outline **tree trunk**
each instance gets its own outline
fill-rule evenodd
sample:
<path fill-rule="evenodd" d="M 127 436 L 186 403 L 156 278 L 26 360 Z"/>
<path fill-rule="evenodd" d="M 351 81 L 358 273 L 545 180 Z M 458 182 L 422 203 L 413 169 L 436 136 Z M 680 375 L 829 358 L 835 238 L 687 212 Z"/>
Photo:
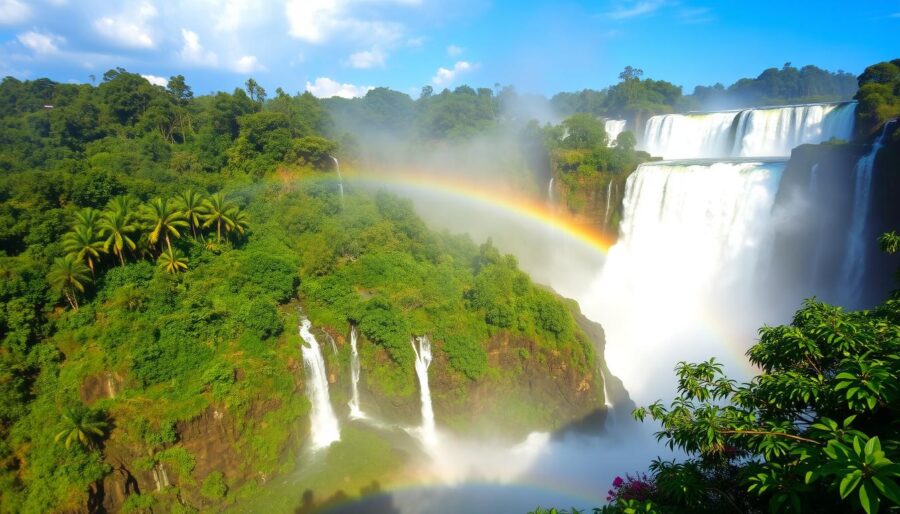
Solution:
<path fill-rule="evenodd" d="M 74 294 L 68 286 L 64 290 L 64 295 L 72 308 L 76 311 L 78 310 L 78 304 Z"/>
<path fill-rule="evenodd" d="M 172 254 L 173 255 L 174 255 L 170 241 L 168 233 L 166 233 L 165 238 L 168 248 Z"/>
<path fill-rule="evenodd" d="M 217 242 L 221 243 L 221 219 L 220 217 L 217 221 Z"/>
<path fill-rule="evenodd" d="M 117 249 L 116 253 L 117 253 L 120 260 L 120 264 L 123 268 L 125 264 L 123 254 L 123 249 Z"/>

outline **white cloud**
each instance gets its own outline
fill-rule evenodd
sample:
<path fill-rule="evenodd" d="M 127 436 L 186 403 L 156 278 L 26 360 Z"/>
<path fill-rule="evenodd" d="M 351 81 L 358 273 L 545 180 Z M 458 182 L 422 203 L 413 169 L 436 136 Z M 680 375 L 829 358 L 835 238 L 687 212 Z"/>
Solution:
<path fill-rule="evenodd" d="M 60 52 L 57 43 L 65 41 L 62 37 L 51 34 L 44 34 L 33 31 L 29 31 L 17 36 L 18 41 L 24 46 L 32 50 L 35 54 L 42 55 L 54 54 Z"/>
<path fill-rule="evenodd" d="M 451 57 L 456 57 L 462 54 L 464 49 L 458 46 L 450 44 L 447 48 L 447 55 Z"/>
<path fill-rule="evenodd" d="M 366 3 L 373 4 L 396 4 L 410 6 L 419 5 L 420 0 L 288 0 L 285 5 L 285 12 L 288 22 L 290 36 L 314 44 L 321 44 L 333 36 L 338 36 L 344 39 L 373 44 L 385 47 L 402 39 L 406 28 L 400 23 L 376 19 L 361 19 L 351 14 L 354 4 Z"/>
<path fill-rule="evenodd" d="M 147 74 L 140 75 L 153 85 L 164 87 L 168 86 L 168 79 L 158 76 Z"/>
<path fill-rule="evenodd" d="M 435 75 L 432 79 L 432 83 L 438 86 L 445 86 L 453 82 L 461 74 L 471 71 L 476 68 L 477 65 L 473 65 L 466 61 L 457 61 L 452 69 L 448 69 L 442 67 L 438 69 Z"/>
<path fill-rule="evenodd" d="M 631 1 L 621 5 L 617 8 L 604 14 L 608 17 L 617 20 L 628 19 L 652 14 L 661 8 L 666 4 L 666 0 L 639 0 L 637 1 Z"/>
<path fill-rule="evenodd" d="M 257 71 L 264 71 L 268 68 L 259 63 L 256 57 L 252 55 L 247 55 L 237 58 L 232 64 L 232 70 L 239 73 L 249 73 Z"/>
<path fill-rule="evenodd" d="M 29 6 L 19 0 L 0 0 L 0 25 L 13 25 L 21 23 L 29 19 L 32 13 Z"/>
<path fill-rule="evenodd" d="M 215 28 L 219 30 L 231 31 L 240 28 L 245 22 L 250 15 L 253 8 L 260 8 L 248 0 L 225 0 L 224 5 L 218 8 L 217 20 Z"/>
<path fill-rule="evenodd" d="M 375 88 L 368 86 L 359 86 L 351 84 L 343 84 L 326 77 L 319 77 L 315 79 L 315 83 L 306 82 L 306 90 L 315 96 L 321 98 L 329 98 L 335 96 L 346 98 L 351 98 L 364 96 L 368 91 Z"/>
<path fill-rule="evenodd" d="M 358 52 L 351 55 L 347 64 L 353 68 L 362 69 L 368 69 L 376 67 L 383 67 L 385 62 L 386 54 L 378 49 L 373 48 L 372 50 Z"/>
<path fill-rule="evenodd" d="M 202 66 L 215 67 L 218 63 L 218 57 L 214 52 L 205 50 L 201 44 L 197 33 L 182 27 L 181 32 L 184 43 L 179 54 L 182 60 L 187 63 Z"/>
<path fill-rule="evenodd" d="M 147 2 L 143 2 L 134 9 L 129 9 L 116 16 L 104 16 L 94 21 L 94 28 L 104 37 L 124 47 L 133 48 L 153 48 L 155 43 L 149 23 L 158 14 L 154 4 Z"/>

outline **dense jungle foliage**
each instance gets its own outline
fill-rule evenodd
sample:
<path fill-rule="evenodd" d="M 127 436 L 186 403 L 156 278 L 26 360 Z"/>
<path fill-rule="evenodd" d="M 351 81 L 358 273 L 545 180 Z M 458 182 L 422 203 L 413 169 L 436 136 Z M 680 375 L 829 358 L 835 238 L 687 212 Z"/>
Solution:
<path fill-rule="evenodd" d="M 522 369 L 502 369 L 489 362 L 484 344 L 500 334 L 534 345 L 517 353 L 520 363 L 565 358 L 568 368 L 593 377 L 594 350 L 562 300 L 531 282 L 511 257 L 462 237 L 429 232 L 408 203 L 383 192 L 347 189 L 342 196 L 331 172 L 337 145 L 329 136 L 333 126 L 321 102 L 308 94 L 289 96 L 279 89 L 271 100 L 251 78 L 245 90 L 195 97 L 181 76 L 172 78 L 167 89 L 152 85 L 138 75 L 119 69 L 108 72 L 98 87 L 6 78 L 0 85 L 0 276 L 0 511 L 43 512 L 97 508 L 105 480 L 144 472 L 156 486 L 133 491 L 120 507 L 134 512 L 151 508 L 187 512 L 252 496 L 261 479 L 294 465 L 282 453 L 302 441 L 308 402 L 304 393 L 297 330 L 301 312 L 340 341 L 351 323 L 358 325 L 368 387 L 382 396 L 411 398 L 415 388 L 411 335 L 427 333 L 435 342 L 439 374 L 458 386 L 447 394 L 463 402 L 472 383 L 506 383 Z M 223 445 L 211 449 L 186 436 L 193 420 L 207 416 L 228 422 Z M 520 409 L 508 414 L 523 424 L 559 424 L 554 409 L 521 410 L 528 398 L 509 397 Z M 349 358 L 343 344 L 339 354 L 327 357 L 334 369 Z M 231 459 L 232 466 L 210 467 L 210 459 Z"/>

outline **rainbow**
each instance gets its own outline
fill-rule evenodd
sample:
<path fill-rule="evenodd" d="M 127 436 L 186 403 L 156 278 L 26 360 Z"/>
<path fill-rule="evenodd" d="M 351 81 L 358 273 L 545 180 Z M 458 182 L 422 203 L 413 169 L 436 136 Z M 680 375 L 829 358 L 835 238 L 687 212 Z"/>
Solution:
<path fill-rule="evenodd" d="M 374 176 L 364 176 L 356 175 L 347 178 L 353 182 L 375 186 L 397 186 L 424 192 L 436 192 L 465 198 L 488 207 L 501 209 L 509 213 L 537 223 L 545 227 L 559 231 L 605 255 L 614 242 L 610 237 L 604 234 L 595 226 L 577 220 L 563 212 L 553 209 L 544 203 L 494 189 L 489 191 L 486 187 L 461 180 L 435 176 L 431 174 L 393 173 Z"/>

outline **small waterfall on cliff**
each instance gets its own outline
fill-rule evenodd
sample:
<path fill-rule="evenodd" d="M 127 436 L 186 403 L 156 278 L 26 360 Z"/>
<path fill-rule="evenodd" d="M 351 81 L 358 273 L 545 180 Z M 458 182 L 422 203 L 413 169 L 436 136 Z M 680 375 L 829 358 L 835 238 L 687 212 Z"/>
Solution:
<path fill-rule="evenodd" d="M 311 322 L 304 318 L 300 325 L 300 336 L 307 345 L 301 345 L 301 351 L 307 375 L 307 391 L 311 405 L 310 419 L 311 423 L 311 438 L 313 450 L 326 447 L 340 440 L 340 432 L 338 422 L 330 402 L 327 374 L 323 357 L 320 346 L 315 337 L 311 332 Z"/>
<path fill-rule="evenodd" d="M 608 119 L 603 123 L 608 137 L 608 146 L 615 146 L 618 135 L 625 131 L 626 125 L 626 120 L 618 120 Z"/>
<path fill-rule="evenodd" d="M 852 102 L 840 104 L 816 104 L 760 108 L 706 113 L 677 114 L 653 116 L 647 122 L 642 143 L 643 148 L 651 154 L 669 159 L 747 157 L 788 157 L 793 148 L 801 144 L 826 142 L 832 138 L 848 139 L 852 136 L 856 104 Z"/>
<path fill-rule="evenodd" d="M 875 160 L 894 121 L 890 121 L 884 125 L 881 133 L 874 143 L 870 151 L 857 162 L 854 172 L 855 180 L 850 229 L 846 252 L 841 273 L 845 303 L 852 306 L 858 304 L 862 295 L 867 251 L 874 243 L 874 239 L 870 235 L 867 229 L 870 208 L 872 177 Z"/>
<path fill-rule="evenodd" d="M 349 403 L 350 411 L 350 417 L 356 419 L 362 419 L 367 416 L 361 411 L 358 390 L 358 384 L 361 370 L 357 345 L 357 330 L 355 325 L 351 325 L 350 339 L 351 349 L 351 382 L 352 386 L 351 395 L 351 399 Z"/>
<path fill-rule="evenodd" d="M 613 181 L 611 178 L 608 184 L 606 194 L 606 202 L 604 218 L 604 228 L 608 228 L 609 217 L 610 213 L 611 203 L 612 189 Z"/>
<path fill-rule="evenodd" d="M 338 184 L 341 204 L 343 207 L 344 199 L 344 191 L 342 177 L 340 169 L 340 165 L 338 159 L 334 156 L 329 156 L 332 160 L 334 162 L 335 168 L 338 178 L 339 183 Z"/>
<path fill-rule="evenodd" d="M 432 361 L 431 344 L 427 336 L 415 337 L 415 341 L 411 342 L 415 355 L 415 369 L 420 385 L 422 423 L 421 428 L 421 436 L 426 445 L 434 445 L 437 441 L 434 416 L 428 379 L 428 369 Z"/>
<path fill-rule="evenodd" d="M 547 197 L 548 201 L 552 206 L 554 199 L 553 192 L 554 178 L 555 177 L 551 177 L 548 184 Z"/>
<path fill-rule="evenodd" d="M 675 383 L 650 392 L 645 390 L 648 381 L 675 379 L 671 369 L 678 360 L 697 361 L 730 350 L 724 357 L 742 366 L 742 350 L 727 347 L 736 339 L 722 330 L 739 331 L 724 313 L 745 310 L 747 320 L 754 328 L 760 324 L 753 316 L 756 305 L 730 305 L 751 297 L 761 260 L 767 257 L 772 235 L 771 211 L 784 167 L 784 162 L 686 162 L 644 163 L 627 179 L 619 241 L 609 251 L 603 270 L 583 303 L 586 313 L 602 323 L 608 334 L 605 353 L 609 367 L 639 401 L 655 400 L 660 395 L 670 394 Z M 653 355 L 652 363 L 642 356 Z"/>

